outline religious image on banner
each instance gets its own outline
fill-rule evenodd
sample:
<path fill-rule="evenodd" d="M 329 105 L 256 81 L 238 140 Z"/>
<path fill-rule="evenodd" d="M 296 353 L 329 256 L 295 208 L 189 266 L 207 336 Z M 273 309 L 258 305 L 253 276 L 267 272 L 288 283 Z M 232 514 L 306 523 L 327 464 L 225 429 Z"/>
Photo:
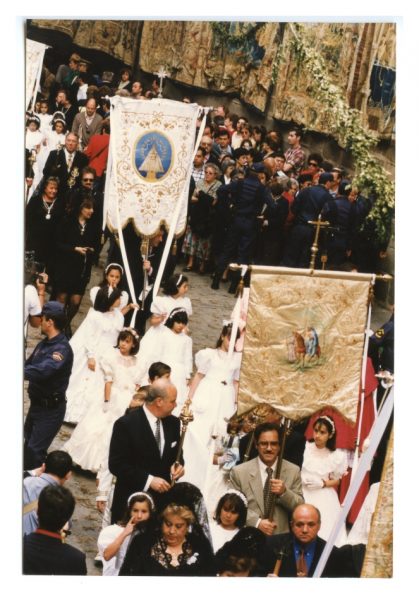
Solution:
<path fill-rule="evenodd" d="M 306 417 L 327 406 L 332 406 L 341 413 L 343 417 L 354 424 L 356 420 L 367 314 L 370 276 L 360 275 L 339 279 L 334 272 L 329 278 L 326 272 L 322 272 L 322 276 L 298 274 L 291 270 L 280 269 L 274 274 L 264 274 L 252 273 L 246 331 L 240 379 L 238 413 L 246 412 L 258 404 L 267 403 L 279 411 L 283 416 L 296 420 Z"/>
<path fill-rule="evenodd" d="M 108 227 L 112 230 L 118 230 L 119 221 L 123 229 L 130 220 L 138 234 L 146 237 L 154 235 L 163 223 L 168 230 L 175 214 L 177 221 L 174 234 L 179 236 L 186 227 L 189 183 L 192 169 L 196 130 L 196 123 L 200 110 L 200 106 L 163 99 L 142 100 L 114 97 L 112 101 L 111 120 L 111 148 L 109 162 L 111 175 L 105 198 L 105 213 Z"/>

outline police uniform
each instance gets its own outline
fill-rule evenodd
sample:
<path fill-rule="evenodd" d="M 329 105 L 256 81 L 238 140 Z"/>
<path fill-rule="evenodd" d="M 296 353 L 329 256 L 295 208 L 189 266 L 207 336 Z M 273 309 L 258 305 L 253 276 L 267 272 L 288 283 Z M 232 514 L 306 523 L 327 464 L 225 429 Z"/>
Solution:
<path fill-rule="evenodd" d="M 61 332 L 50 339 L 46 338 L 40 342 L 25 363 L 24 376 L 29 382 L 28 392 L 30 400 L 30 407 L 25 421 L 24 428 L 25 447 L 24 452 L 24 469 L 30 469 L 38 467 L 44 462 L 48 448 L 63 423 L 66 407 L 65 392 L 67 388 L 73 364 L 73 352 L 65 334 Z M 43 309 L 43 313 L 48 319 L 63 312 L 63 306 L 57 302 L 47 302 Z"/>

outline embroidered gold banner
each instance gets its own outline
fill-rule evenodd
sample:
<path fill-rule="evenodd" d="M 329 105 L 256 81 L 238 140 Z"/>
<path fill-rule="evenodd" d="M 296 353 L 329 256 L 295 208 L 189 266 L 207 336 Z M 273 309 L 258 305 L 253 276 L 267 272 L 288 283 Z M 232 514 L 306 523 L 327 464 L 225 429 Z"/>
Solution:
<path fill-rule="evenodd" d="M 294 420 L 303 418 L 326 406 L 332 406 L 351 422 L 355 422 L 358 402 L 370 276 L 342 273 L 342 278 L 335 272 L 319 272 L 319 276 L 283 268 L 272 274 L 252 272 L 251 286 L 244 348 L 240 379 L 238 413 L 242 413 L 263 402 L 267 402 L 273 406 L 283 415 Z"/>
<path fill-rule="evenodd" d="M 388 444 L 381 482 L 376 505 L 371 526 L 361 577 L 370 578 L 389 578 L 393 576 L 393 465 L 393 449 L 394 439 L 392 431 Z"/>

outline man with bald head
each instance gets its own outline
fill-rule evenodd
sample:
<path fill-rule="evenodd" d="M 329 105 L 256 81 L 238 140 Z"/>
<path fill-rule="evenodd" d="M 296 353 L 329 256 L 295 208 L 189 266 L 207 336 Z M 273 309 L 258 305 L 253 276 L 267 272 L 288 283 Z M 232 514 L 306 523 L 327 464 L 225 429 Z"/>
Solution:
<path fill-rule="evenodd" d="M 184 473 L 182 456 L 179 464 L 176 463 L 177 454 L 180 437 L 180 420 L 171 414 L 176 406 L 177 390 L 170 380 L 161 380 L 150 385 L 144 405 L 137 410 L 126 414 L 115 422 L 110 445 L 109 460 L 109 469 L 117 478 L 111 511 L 113 524 L 122 518 L 126 508 L 128 497 L 135 492 L 144 491 L 152 494 L 158 506 L 160 496 L 170 489 L 171 481 L 179 479 Z"/>
<path fill-rule="evenodd" d="M 318 534 L 321 523 L 321 516 L 319 510 L 312 504 L 300 504 L 293 510 L 290 522 L 291 532 L 267 537 L 267 544 L 277 559 L 279 553 L 283 554 L 278 577 L 312 577 L 325 547 L 326 543 Z M 366 546 L 360 544 L 355 546 L 346 545 L 339 548 L 333 547 L 321 577 L 359 577 L 360 570 Z M 271 566 L 273 570 L 273 561 Z"/>

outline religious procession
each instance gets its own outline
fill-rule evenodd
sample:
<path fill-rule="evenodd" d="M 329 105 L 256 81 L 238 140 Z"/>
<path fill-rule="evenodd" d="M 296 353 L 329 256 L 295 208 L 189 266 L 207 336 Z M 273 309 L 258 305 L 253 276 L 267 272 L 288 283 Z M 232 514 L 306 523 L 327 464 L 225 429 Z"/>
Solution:
<path fill-rule="evenodd" d="M 392 578 L 394 319 L 392 247 L 394 210 L 395 23 L 300 23 L 29 20 L 26 25 L 25 237 L 25 365 L 23 497 L 23 575 Z"/>

